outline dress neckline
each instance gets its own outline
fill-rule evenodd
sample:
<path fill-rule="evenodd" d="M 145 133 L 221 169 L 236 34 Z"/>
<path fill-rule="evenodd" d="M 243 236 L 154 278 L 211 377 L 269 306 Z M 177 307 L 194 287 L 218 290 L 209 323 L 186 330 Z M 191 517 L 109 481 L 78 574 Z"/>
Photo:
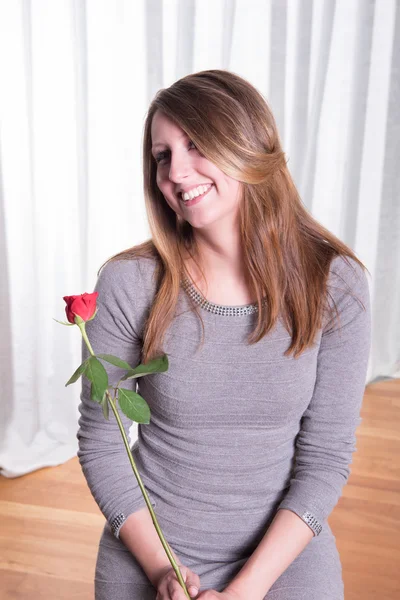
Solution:
<path fill-rule="evenodd" d="M 181 286 L 188 294 L 197 305 L 211 313 L 226 316 L 240 316 L 252 314 L 258 312 L 258 305 L 253 303 L 242 305 L 224 305 L 211 302 L 206 299 L 197 289 L 194 285 L 187 277 L 183 277 L 181 281 Z"/>

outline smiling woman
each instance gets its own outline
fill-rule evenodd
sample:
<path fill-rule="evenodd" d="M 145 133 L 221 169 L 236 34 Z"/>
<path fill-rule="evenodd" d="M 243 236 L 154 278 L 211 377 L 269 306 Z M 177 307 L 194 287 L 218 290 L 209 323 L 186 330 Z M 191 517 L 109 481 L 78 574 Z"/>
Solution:
<path fill-rule="evenodd" d="M 133 366 L 167 353 L 169 370 L 137 379 L 137 389 L 151 407 L 151 423 L 138 426 L 138 439 L 131 449 L 164 535 L 189 579 L 203 591 L 198 597 L 244 600 L 344 600 L 340 557 L 327 519 L 336 504 L 347 481 L 363 395 L 370 344 L 369 288 L 364 267 L 349 247 L 316 221 L 303 205 L 288 170 L 273 115 L 262 95 L 248 82 L 230 71 L 210 70 L 189 75 L 157 93 L 148 110 L 143 141 L 144 196 L 152 238 L 110 258 L 100 270 L 97 283 L 99 313 L 86 327 L 95 352 L 114 353 Z M 78 454 L 87 482 L 106 520 L 99 547 L 96 570 L 96 600 L 144 598 L 155 600 L 185 599 L 182 591 L 158 542 L 139 487 L 135 485 L 115 421 L 104 422 L 101 408 L 90 401 L 90 388 L 83 382 Z M 117 379 L 118 368 L 108 365 L 109 381 Z M 126 432 L 132 424 L 125 418 Z"/>

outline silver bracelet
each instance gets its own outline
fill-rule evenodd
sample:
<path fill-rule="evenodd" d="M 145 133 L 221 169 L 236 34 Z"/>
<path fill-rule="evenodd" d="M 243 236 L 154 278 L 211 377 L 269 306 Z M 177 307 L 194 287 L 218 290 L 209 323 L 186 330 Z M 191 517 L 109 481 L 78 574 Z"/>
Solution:
<path fill-rule="evenodd" d="M 117 539 L 119 538 L 119 531 L 123 523 L 125 522 L 126 518 L 124 514 L 123 513 L 119 513 L 112 521 L 110 525 L 112 532 Z"/>
<path fill-rule="evenodd" d="M 315 536 L 319 535 L 320 534 L 322 530 L 322 526 L 312 513 L 311 513 L 307 511 L 302 515 L 302 518 L 313 531 Z"/>

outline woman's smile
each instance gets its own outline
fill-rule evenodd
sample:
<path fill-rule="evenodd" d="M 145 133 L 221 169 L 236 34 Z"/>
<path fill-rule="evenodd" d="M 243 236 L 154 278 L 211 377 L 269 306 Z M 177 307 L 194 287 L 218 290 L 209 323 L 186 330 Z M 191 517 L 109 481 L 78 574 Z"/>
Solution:
<path fill-rule="evenodd" d="M 189 207 L 199 203 L 211 190 L 214 186 L 212 183 L 203 193 L 188 200 L 183 200 L 182 195 L 180 195 L 180 198 L 181 204 L 185 206 L 185 207 Z"/>

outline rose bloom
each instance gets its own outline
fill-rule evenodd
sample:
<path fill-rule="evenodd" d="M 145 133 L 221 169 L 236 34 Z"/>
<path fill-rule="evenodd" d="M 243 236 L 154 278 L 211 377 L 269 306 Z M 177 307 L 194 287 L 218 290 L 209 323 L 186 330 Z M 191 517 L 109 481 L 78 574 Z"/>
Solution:
<path fill-rule="evenodd" d="M 89 320 L 94 314 L 96 310 L 96 301 L 98 296 L 98 292 L 94 292 L 92 293 L 84 293 L 80 295 L 64 296 L 63 298 L 67 305 L 65 308 L 67 318 L 69 322 L 75 324 L 75 315 L 79 316 L 85 322 Z"/>

